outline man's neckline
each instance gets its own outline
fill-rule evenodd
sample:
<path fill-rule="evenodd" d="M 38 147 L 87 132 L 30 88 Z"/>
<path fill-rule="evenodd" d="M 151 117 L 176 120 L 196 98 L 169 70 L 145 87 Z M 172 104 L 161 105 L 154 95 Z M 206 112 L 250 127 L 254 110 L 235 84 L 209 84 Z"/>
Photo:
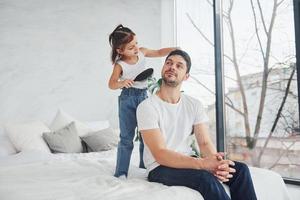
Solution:
<path fill-rule="evenodd" d="M 159 91 L 158 91 L 154 94 L 156 97 L 157 98 L 161 101 L 167 104 L 172 105 L 177 105 L 181 102 L 182 96 L 182 94 L 180 94 L 180 96 L 177 102 L 173 103 L 174 102 L 170 102 L 166 100 L 160 95 Z"/>

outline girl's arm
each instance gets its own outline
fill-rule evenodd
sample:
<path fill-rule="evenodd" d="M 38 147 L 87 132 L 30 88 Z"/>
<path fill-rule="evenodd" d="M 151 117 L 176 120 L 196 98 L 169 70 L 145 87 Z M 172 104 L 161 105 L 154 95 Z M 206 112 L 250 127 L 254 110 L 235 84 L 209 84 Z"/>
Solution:
<path fill-rule="evenodd" d="M 142 47 L 140 49 L 145 56 L 146 57 L 163 57 L 167 55 L 172 51 L 180 48 L 176 47 L 172 47 L 164 48 L 156 50 L 149 49 Z"/>
<path fill-rule="evenodd" d="M 122 69 L 120 65 L 119 64 L 115 64 L 112 74 L 109 81 L 108 85 L 110 89 L 115 89 L 113 90 L 125 87 L 127 88 L 132 87 L 133 83 L 133 80 L 127 80 L 119 81 L 119 79 L 122 73 Z"/>

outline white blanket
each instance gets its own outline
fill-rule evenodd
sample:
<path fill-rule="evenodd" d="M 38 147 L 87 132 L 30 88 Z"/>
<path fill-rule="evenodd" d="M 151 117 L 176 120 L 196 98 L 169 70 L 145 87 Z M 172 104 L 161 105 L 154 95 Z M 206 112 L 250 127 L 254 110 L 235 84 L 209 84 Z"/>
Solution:
<path fill-rule="evenodd" d="M 135 200 L 141 199 L 146 200 L 157 200 L 161 199 L 166 200 L 180 200 L 184 199 L 195 200 L 200 200 L 204 198 L 196 191 L 185 187 L 169 187 L 156 183 L 151 183 L 146 180 L 146 171 L 137 167 L 137 150 L 134 151 L 130 169 L 130 174 L 128 180 L 123 180 L 113 177 L 115 162 L 116 150 L 106 151 L 107 152 L 79 154 L 44 154 L 36 152 L 26 152 L 4 158 L 0 160 L 0 199 L 7 200 L 55 200 L 91 200 L 95 199 L 114 200 L 122 200 L 126 199 Z M 288 194 L 284 184 L 280 176 L 273 172 L 261 169 L 251 168 L 251 171 L 257 194 L 259 200 L 288 200 Z"/>

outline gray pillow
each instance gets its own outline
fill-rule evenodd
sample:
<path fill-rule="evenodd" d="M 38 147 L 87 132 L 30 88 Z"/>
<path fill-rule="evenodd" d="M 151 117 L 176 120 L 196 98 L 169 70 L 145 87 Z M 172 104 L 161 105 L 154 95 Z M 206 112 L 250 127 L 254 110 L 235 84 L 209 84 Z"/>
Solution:
<path fill-rule="evenodd" d="M 117 146 L 118 141 L 118 137 L 111 128 L 107 128 L 99 131 L 89 133 L 87 136 L 81 137 L 82 140 L 87 144 L 89 151 L 96 152 L 109 150 Z"/>
<path fill-rule="evenodd" d="M 75 124 L 75 122 L 71 122 L 71 123 L 59 130 L 51 132 L 47 132 L 43 133 L 43 137 L 46 142 L 53 153 L 79 153 L 83 152 L 83 147 L 79 136 L 78 135 L 77 130 Z"/>

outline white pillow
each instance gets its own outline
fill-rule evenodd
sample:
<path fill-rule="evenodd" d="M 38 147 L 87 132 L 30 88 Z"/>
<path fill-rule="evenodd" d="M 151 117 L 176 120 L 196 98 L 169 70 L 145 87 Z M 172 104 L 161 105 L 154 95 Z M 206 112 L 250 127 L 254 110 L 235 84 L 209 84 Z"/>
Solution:
<path fill-rule="evenodd" d="M 0 157 L 8 156 L 9 155 L 16 154 L 17 152 L 15 148 L 10 140 L 6 134 L 0 134 Z"/>
<path fill-rule="evenodd" d="M 59 109 L 55 117 L 50 125 L 50 129 L 53 131 L 57 131 L 57 130 L 61 129 L 66 126 L 72 122 L 75 122 L 77 131 L 79 136 L 81 136 L 81 137 L 92 131 L 88 126 L 74 118 L 65 112 L 61 109 Z"/>
<path fill-rule="evenodd" d="M 11 141 L 14 145 L 18 152 L 23 151 L 32 150 L 36 150 L 46 152 L 50 152 L 50 150 L 45 142 L 42 137 L 43 132 L 48 132 L 50 131 L 48 127 L 43 123 L 39 121 L 30 121 L 32 122 L 13 124 L 7 124 L 4 126 L 5 130 Z"/>

